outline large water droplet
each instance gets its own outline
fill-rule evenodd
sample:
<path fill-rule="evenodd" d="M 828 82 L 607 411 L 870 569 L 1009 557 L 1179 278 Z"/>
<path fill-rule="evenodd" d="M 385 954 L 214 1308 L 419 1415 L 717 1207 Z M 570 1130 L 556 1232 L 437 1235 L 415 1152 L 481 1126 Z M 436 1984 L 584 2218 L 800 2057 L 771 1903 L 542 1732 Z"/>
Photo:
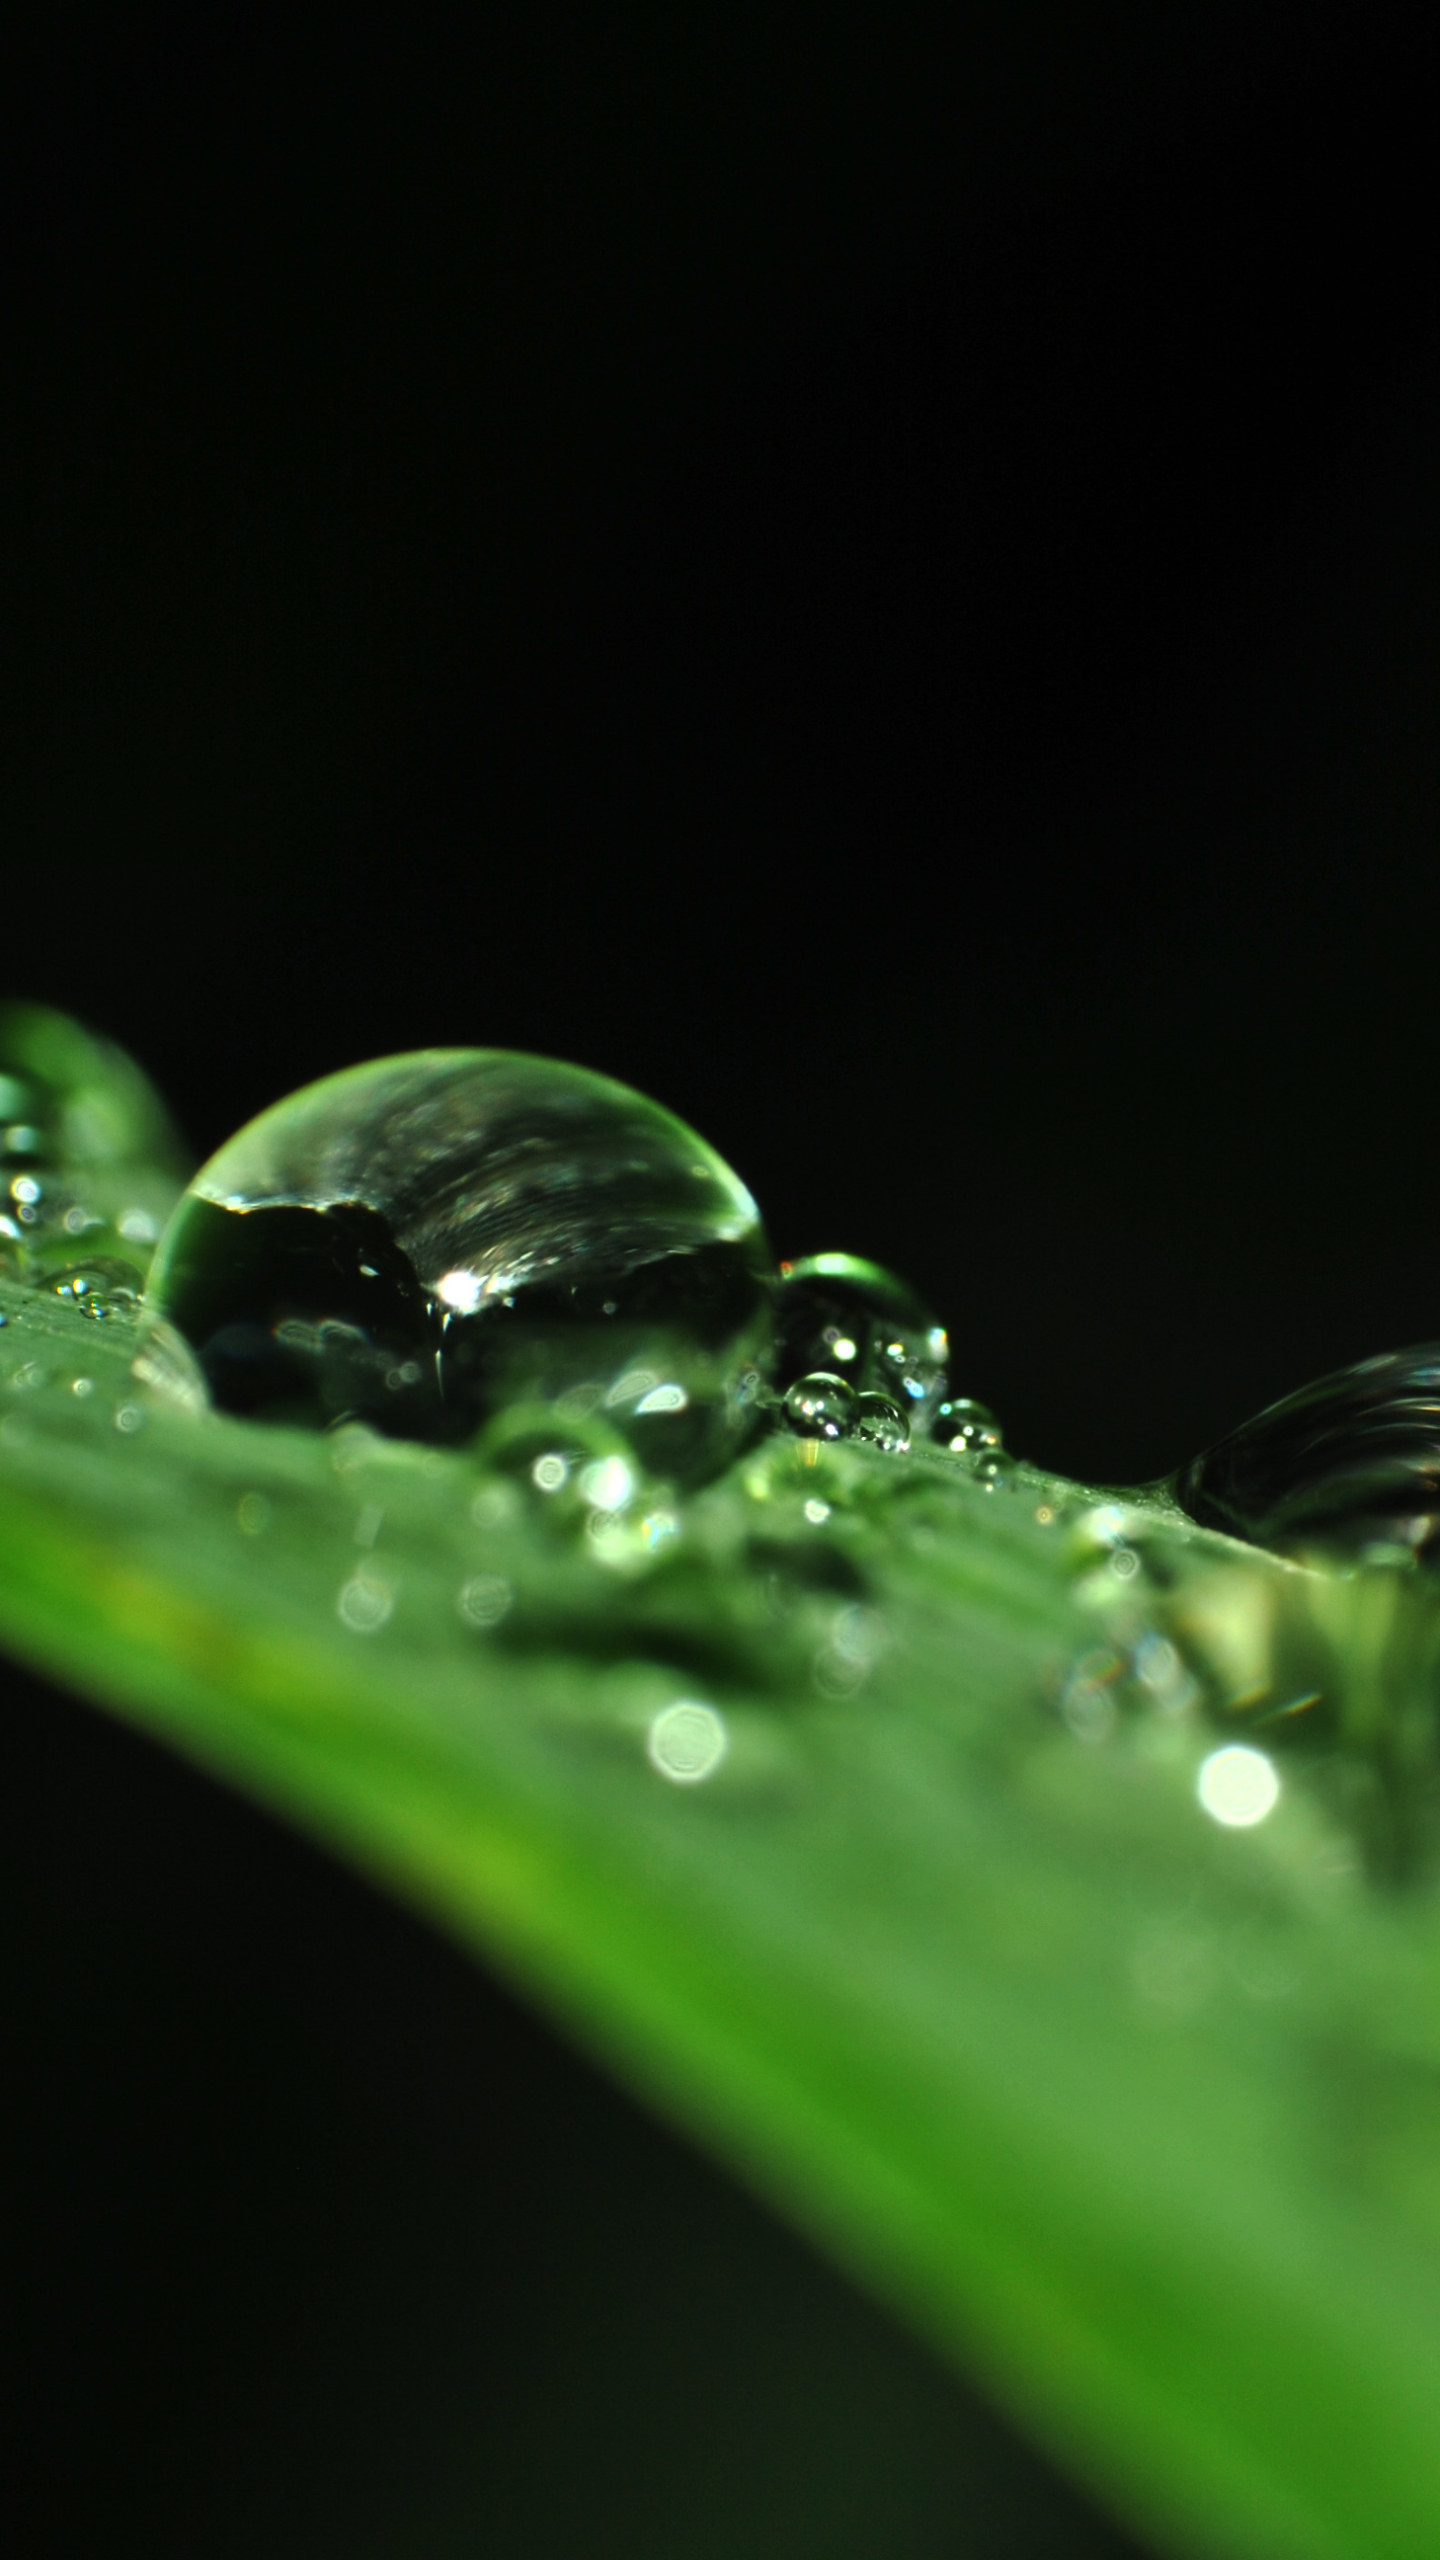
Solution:
<path fill-rule="evenodd" d="M 172 1209 L 188 1168 L 182 1148 L 162 1103 L 142 1071 L 123 1051 L 50 1008 L 14 1002 L 0 1007 L 0 1266 L 19 1277 L 42 1279 L 82 1260 L 114 1258 L 143 1270 L 161 1228 Z"/>
<path fill-rule="evenodd" d="M 1269 1407 L 1205 1451 L 1177 1476 L 1172 1487 L 1180 1504 L 1200 1523 L 1279 1551 L 1329 1552 L 1369 1561 L 1440 1560 L 1440 1344 L 1428 1343 L 1331 1374 Z"/>
<path fill-rule="evenodd" d="M 771 1351 L 770 1262 L 755 1203 L 721 1158 L 679 1120 L 632 1090 L 578 1067 L 514 1053 L 477 1050 L 416 1052 L 332 1076 L 283 1101 L 241 1131 L 197 1175 L 159 1246 L 149 1301 L 194 1343 L 217 1402 L 234 1412 L 317 1427 L 355 1416 L 390 1434 L 455 1442 L 517 1405 L 558 1408 L 571 1425 L 600 1413 L 650 1469 L 689 1479 L 719 1466 L 752 1429 Z"/>
<path fill-rule="evenodd" d="M 782 1391 L 809 1373 L 835 1373 L 857 1390 L 885 1395 L 909 1414 L 911 1431 L 923 1434 L 945 1391 L 948 1341 L 944 1330 L 910 1285 L 871 1261 L 848 1254 L 826 1252 L 784 1267 L 777 1295 L 779 1339 L 777 1382 Z"/>

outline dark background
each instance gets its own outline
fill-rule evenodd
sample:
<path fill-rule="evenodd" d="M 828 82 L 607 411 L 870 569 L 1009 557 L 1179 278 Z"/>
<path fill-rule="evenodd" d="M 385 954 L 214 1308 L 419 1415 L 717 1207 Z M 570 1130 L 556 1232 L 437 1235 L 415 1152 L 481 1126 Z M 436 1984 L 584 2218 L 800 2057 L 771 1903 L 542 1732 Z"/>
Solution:
<path fill-rule="evenodd" d="M 4 394 L 0 407 L 0 980 L 78 1011 L 137 1050 L 203 1152 L 280 1091 L 359 1056 L 427 1042 L 502 1043 L 568 1055 L 642 1085 L 693 1119 L 752 1183 L 782 1252 L 846 1244 L 905 1270 L 951 1322 L 962 1387 L 990 1398 L 1027 1454 L 1102 1479 L 1150 1475 L 1323 1367 L 1438 1332 L 1434 1137 L 1440 559 L 1433 264 L 1435 87 L 1406 13 L 1371 7 L 898 6 L 561 8 L 17 9 L 0 40 Z M 449 1960 L 302 1854 L 58 1701 L 37 1744 L 34 1699 L 17 1706 L 21 1854 L 73 2014 L 100 2014 L 91 1925 L 196 1949 L 207 1999 L 174 1989 L 119 2051 L 183 2149 L 172 2049 L 211 2073 L 215 2000 L 290 2005 L 319 1940 L 335 1949 L 335 2070 L 421 2091 L 391 2141 L 464 2152 L 480 2107 L 400 2060 L 399 2017 L 445 2012 L 421 2045 L 497 2038 L 513 2156 L 532 2154 L 527 2109 L 599 2109 L 614 2160 L 665 2159 L 678 2228 L 743 2229 L 782 2291 L 830 2280 Z M 837 2419 L 792 2460 L 787 2553 L 907 2550 L 889 2488 L 872 2538 L 858 2489 L 827 2522 L 814 2501 L 856 2428 Z M 753 2547 L 773 2496 L 701 2529 L 624 2515 L 618 2482 L 577 2505 L 581 2541 L 683 2559 Z M 937 2471 L 915 2550 L 1061 2548 L 1044 2506 L 968 2543 Z M 769 2332 L 759 2277 L 677 2351 L 739 2370 Z M 333 2103 L 294 2061 L 274 2087 L 319 2184 Z M 128 2108 L 79 2028 L 55 2105 L 112 2122 Z M 110 2211 L 174 2271 L 194 2254 L 140 2174 Z M 153 2342 L 133 2390 L 162 2399 L 206 2363 Z M 233 2133 L 227 2166 L 262 2220 L 278 2174 Z M 382 2002 L 370 1929 L 432 1986 Z M 225 1894 L 199 1892 L 212 1823 L 238 1825 Z M 54 1849 L 83 1800 L 116 1809 L 67 1868 Z M 376 2553 L 482 2548 L 415 2533 L 413 2500 Z M 97 2310 L 84 2354 L 92 2429 L 111 2336 Z M 727 2441 L 758 2443 L 756 2407 L 720 2395 Z M 286 2038 L 234 2027 L 232 2078 Z M 372 2547 L 338 2525 L 294 2533 L 296 2551 Z M 586 2402 L 629 2349 L 566 2366 Z M 813 2335 L 871 2315 L 805 2294 Z M 214 2548 L 288 2550 L 271 2517 Z M 664 2437 L 693 2445 L 709 2369 Z M 549 2551 L 534 2515 L 492 2547 Z M 386 2320 L 427 2327 L 398 2276 Z M 632 2352 L 671 2370 L 639 2310 Z M 877 2323 L 856 2356 L 910 2353 Z M 79 2227 L 60 2170 L 52 2229 Z M 916 2477 L 913 2445 L 873 2476 Z"/>

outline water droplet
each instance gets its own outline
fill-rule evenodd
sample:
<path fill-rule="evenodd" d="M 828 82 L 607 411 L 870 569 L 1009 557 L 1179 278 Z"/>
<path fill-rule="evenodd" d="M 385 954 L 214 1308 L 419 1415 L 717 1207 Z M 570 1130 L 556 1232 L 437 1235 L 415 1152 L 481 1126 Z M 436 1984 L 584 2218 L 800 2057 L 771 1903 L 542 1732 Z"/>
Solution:
<path fill-rule="evenodd" d="M 149 1247 L 173 1206 L 186 1172 L 183 1152 L 163 1105 L 142 1072 L 122 1050 L 45 1007 L 12 1003 L 0 1007 L 0 1190 L 10 1201 L 8 1223 L 23 1239 L 24 1277 L 42 1278 L 73 1258 L 77 1236 L 102 1254 L 116 1245 Z"/>
<path fill-rule="evenodd" d="M 1228 1744 L 1209 1754 L 1202 1764 L 1197 1779 L 1197 1795 L 1204 1810 L 1220 1825 L 1230 1828 L 1251 1828 L 1267 1818 L 1280 1797 L 1280 1777 L 1268 1755 L 1243 1744 Z"/>
<path fill-rule="evenodd" d="M 237 1506 L 237 1522 L 243 1534 L 254 1537 L 263 1534 L 272 1518 L 271 1505 L 267 1498 L 257 1492 L 250 1492 L 241 1497 Z"/>
<path fill-rule="evenodd" d="M 245 1128 L 198 1175 L 158 1246 L 150 1298 L 194 1343 L 217 1403 L 234 1412 L 319 1427 L 354 1414 L 388 1435 L 454 1442 L 513 1405 L 605 1406 L 646 1468 L 691 1480 L 719 1467 L 754 1429 L 753 1382 L 769 1362 L 772 1324 L 768 1254 L 754 1203 L 724 1162 L 670 1114 L 629 1089 L 571 1065 L 493 1051 L 436 1051 L 380 1061 L 304 1089 Z"/>
<path fill-rule="evenodd" d="M 77 1376 L 72 1383 L 72 1393 L 78 1398 L 85 1399 L 93 1395 L 95 1388 L 95 1381 L 87 1376 Z"/>
<path fill-rule="evenodd" d="M 208 1411 L 208 1395 L 203 1375 L 185 1338 L 162 1319 L 141 1313 L 139 1346 L 131 1363 L 131 1374 L 135 1381 L 162 1402 L 194 1417 Z"/>
<path fill-rule="evenodd" d="M 990 1409 L 972 1398 L 951 1398 L 940 1402 L 931 1427 L 931 1436 L 936 1445 L 958 1456 L 975 1456 L 999 1450 L 1002 1440 L 1001 1429 Z"/>
<path fill-rule="evenodd" d="M 881 1394 L 867 1391 L 859 1394 L 851 1436 L 891 1454 L 902 1454 L 910 1448 L 910 1426 L 908 1417 L 893 1399 Z"/>
<path fill-rule="evenodd" d="M 494 1573 L 481 1573 L 469 1578 L 461 1587 L 457 1603 L 461 1615 L 472 1625 L 487 1629 L 499 1623 L 513 1603 L 513 1587 L 506 1578 Z"/>
<path fill-rule="evenodd" d="M 829 1252 L 783 1266 L 776 1297 L 779 1343 L 776 1382 L 782 1392 L 809 1374 L 820 1372 L 839 1376 L 856 1389 L 885 1395 L 909 1414 L 912 1431 L 927 1430 L 935 1408 L 945 1394 L 948 1345 L 944 1329 L 909 1285 L 877 1264 L 853 1255 Z"/>
<path fill-rule="evenodd" d="M 78 1313 L 96 1321 L 135 1316 L 139 1310 L 141 1275 L 132 1265 L 110 1256 L 67 1265 L 50 1274 L 46 1284 L 55 1296 Z"/>
<path fill-rule="evenodd" d="M 650 1721 L 646 1745 L 651 1763 L 660 1774 L 675 1783 L 694 1784 L 709 1778 L 722 1762 L 729 1743 L 722 1717 L 714 1708 L 696 1701 L 680 1701 L 664 1709 Z"/>
<path fill-rule="evenodd" d="M 1116 1692 L 1125 1670 L 1124 1657 L 1112 1649 L 1102 1649 L 1085 1653 L 1074 1667 L 1061 1691 L 1060 1712 L 1072 1732 L 1083 1742 L 1098 1743 L 1107 1740 L 1115 1727 L 1118 1711 Z"/>
<path fill-rule="evenodd" d="M 1329 1553 L 1360 1561 L 1393 1562 L 1400 1551 L 1440 1564 L 1440 1344 L 1431 1343 L 1369 1360 L 1325 1377 L 1272 1405 L 1206 1450 L 1175 1478 L 1172 1491 L 1183 1508 L 1204 1525 L 1282 1552 Z"/>
<path fill-rule="evenodd" d="M 354 1632 L 364 1634 L 374 1633 L 384 1626 L 392 1614 L 395 1597 L 389 1586 L 375 1576 L 362 1573 L 353 1577 L 342 1586 L 336 1601 L 337 1614 L 344 1625 Z"/>
<path fill-rule="evenodd" d="M 791 1430 L 801 1437 L 817 1440 L 836 1441 L 848 1436 L 854 1423 L 859 1402 L 855 1392 L 842 1377 L 818 1371 L 796 1380 L 788 1389 L 783 1400 L 784 1416 Z"/>
<path fill-rule="evenodd" d="M 143 1427 L 145 1417 L 141 1409 L 133 1405 L 123 1405 L 116 1410 L 114 1417 L 114 1427 L 125 1436 L 132 1436 Z"/>
<path fill-rule="evenodd" d="M 830 1518 L 832 1506 L 822 1499 L 812 1497 L 806 1500 L 803 1506 L 804 1517 L 812 1525 L 821 1525 Z"/>

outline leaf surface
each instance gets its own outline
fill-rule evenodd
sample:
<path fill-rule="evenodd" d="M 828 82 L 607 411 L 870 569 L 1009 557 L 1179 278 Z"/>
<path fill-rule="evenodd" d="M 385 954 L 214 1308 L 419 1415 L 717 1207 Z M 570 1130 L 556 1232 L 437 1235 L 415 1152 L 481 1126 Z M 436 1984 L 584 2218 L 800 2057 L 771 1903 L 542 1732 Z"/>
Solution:
<path fill-rule="evenodd" d="M 770 1439 L 704 1492 L 592 1533 L 582 1517 L 446 1453 L 346 1430 L 327 1438 L 185 1412 L 135 1376 L 136 1326 L 0 1284 L 0 1639 L 310 1831 L 504 1967 L 611 2068 L 687 2127 L 974 2373 L 1114 2505 L 1176 2551 L 1412 2559 L 1440 2534 L 1440 1919 L 1426 1883 L 1376 1883 L 1389 1798 L 1353 1740 L 1357 1717 L 1402 1722 L 1434 1697 L 1433 1611 L 1395 1574 L 1320 1578 L 1195 1530 L 1158 1503 L 1112 1507 L 1035 1470 Z M 1210 1820 L 1196 1794 L 1206 1757 L 1242 1729 L 1282 1779 L 1275 1810 L 1248 1829 Z"/>

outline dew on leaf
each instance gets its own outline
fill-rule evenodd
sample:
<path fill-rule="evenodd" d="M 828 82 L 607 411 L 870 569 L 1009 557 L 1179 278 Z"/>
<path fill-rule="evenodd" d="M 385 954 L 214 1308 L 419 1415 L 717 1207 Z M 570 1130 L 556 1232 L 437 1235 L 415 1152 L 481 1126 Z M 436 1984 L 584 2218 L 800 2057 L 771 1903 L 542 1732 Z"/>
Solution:
<path fill-rule="evenodd" d="M 908 1416 L 891 1397 L 868 1391 L 858 1395 L 851 1437 L 892 1454 L 904 1454 L 910 1447 L 910 1425 Z"/>
<path fill-rule="evenodd" d="M 817 1441 L 836 1441 L 850 1436 L 859 1406 L 855 1390 L 840 1376 L 817 1371 L 795 1380 L 784 1393 L 783 1412 L 790 1430 L 802 1438 Z"/>
<path fill-rule="evenodd" d="M 729 1745 L 723 1718 L 713 1707 L 697 1701 L 680 1701 L 665 1708 L 650 1721 L 646 1747 L 653 1768 L 674 1783 L 693 1784 L 709 1778 L 719 1766 Z"/>
<path fill-rule="evenodd" d="M 45 1285 L 61 1302 L 87 1318 L 98 1321 L 134 1316 L 139 1306 L 142 1275 L 133 1265 L 112 1257 L 101 1257 L 65 1266 L 49 1275 Z"/>
<path fill-rule="evenodd" d="M 1394 1563 L 1405 1555 L 1440 1564 L 1440 1343 L 1427 1343 L 1334 1372 L 1275 1403 L 1206 1450 L 1174 1478 L 1173 1491 L 1180 1505 L 1201 1524 L 1282 1552 L 1347 1558 L 1367 1564 Z"/>
<path fill-rule="evenodd" d="M 393 1609 L 394 1597 L 389 1585 L 373 1575 L 361 1573 L 348 1580 L 337 1595 L 336 1610 L 341 1622 L 353 1632 L 364 1634 L 376 1633 L 388 1621 Z"/>
<path fill-rule="evenodd" d="M 499 1623 L 508 1611 L 513 1601 L 513 1587 L 507 1578 L 494 1573 L 481 1573 L 467 1579 L 458 1593 L 457 1603 L 460 1613 L 470 1624 L 480 1628 L 489 1628 Z"/>
<path fill-rule="evenodd" d="M 1202 1764 L 1196 1782 L 1199 1803 L 1214 1821 L 1227 1828 L 1251 1828 L 1266 1819 L 1278 1801 L 1281 1790 L 1279 1775 L 1269 1755 L 1243 1744 L 1226 1744 L 1208 1755 Z"/>
<path fill-rule="evenodd" d="M 74 1259 L 77 1238 L 101 1255 L 118 1246 L 143 1262 L 178 1194 L 187 1169 L 184 1151 L 161 1101 L 139 1067 L 118 1047 L 44 1006 L 14 1003 L 0 1006 L 0 1192 L 9 1201 L 0 1228 L 19 1249 L 19 1276 L 40 1280 Z"/>
<path fill-rule="evenodd" d="M 1000 1449 L 1003 1435 L 993 1413 L 984 1404 L 969 1398 L 947 1398 L 939 1404 L 930 1427 L 930 1436 L 937 1446 L 959 1456 L 975 1456 Z"/>
<path fill-rule="evenodd" d="M 836 1374 L 854 1390 L 884 1394 L 909 1414 L 913 1430 L 924 1431 L 946 1390 L 947 1337 L 930 1310 L 908 1284 L 876 1263 L 848 1254 L 826 1252 L 784 1266 L 776 1294 L 778 1339 L 776 1382 L 782 1392 L 810 1373 Z"/>
<path fill-rule="evenodd" d="M 200 1170 L 158 1246 L 150 1299 L 193 1343 L 218 1404 L 229 1411 L 318 1428 L 355 1415 L 386 1435 L 457 1443 L 519 1404 L 578 1411 L 604 1405 L 645 1469 L 684 1481 L 714 1473 L 754 1428 L 755 1385 L 769 1362 L 772 1325 L 768 1254 L 755 1203 L 723 1161 L 676 1118 L 629 1089 L 577 1067 L 503 1051 L 432 1051 L 379 1061 L 313 1085 L 261 1115 Z"/>

